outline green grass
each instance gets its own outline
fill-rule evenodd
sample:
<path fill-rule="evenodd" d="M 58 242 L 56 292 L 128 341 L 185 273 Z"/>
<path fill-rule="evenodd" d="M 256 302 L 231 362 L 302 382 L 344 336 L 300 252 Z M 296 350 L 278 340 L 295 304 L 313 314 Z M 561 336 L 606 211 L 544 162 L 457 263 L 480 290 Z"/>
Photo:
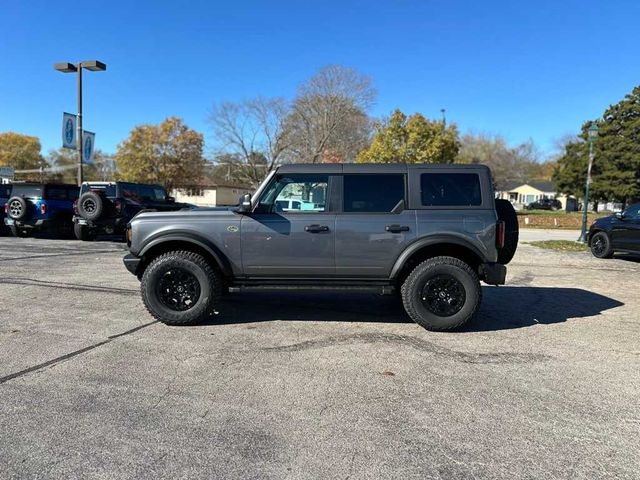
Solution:
<path fill-rule="evenodd" d="M 564 240 L 546 240 L 544 241 L 538 241 L 526 242 L 530 245 L 545 249 L 568 252 L 581 252 L 588 251 L 588 245 L 574 241 Z"/>

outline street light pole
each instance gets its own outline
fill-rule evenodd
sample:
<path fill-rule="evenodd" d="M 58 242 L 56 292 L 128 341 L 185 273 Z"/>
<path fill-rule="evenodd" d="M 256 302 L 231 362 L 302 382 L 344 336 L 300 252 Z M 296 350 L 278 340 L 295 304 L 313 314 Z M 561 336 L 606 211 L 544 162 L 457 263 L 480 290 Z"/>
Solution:
<path fill-rule="evenodd" d="M 77 139 L 78 161 L 78 170 L 77 175 L 78 181 L 78 185 L 82 187 L 83 179 L 83 137 L 82 114 L 82 63 L 79 63 L 77 69 L 77 87 L 78 89 L 77 94 L 78 98 L 77 100 L 78 104 L 77 125 Z"/>
<path fill-rule="evenodd" d="M 583 213 L 581 233 L 578 241 L 584 243 L 587 241 L 587 213 L 590 190 L 590 185 L 592 182 L 592 177 L 591 172 L 594 159 L 593 143 L 598 133 L 598 128 L 595 122 L 591 124 L 588 130 L 588 134 L 589 152 L 588 163 L 587 176 L 585 188 L 585 195 L 583 203 Z"/>
<path fill-rule="evenodd" d="M 76 145 L 78 153 L 78 185 L 81 186 L 83 181 L 83 132 L 82 93 L 82 70 L 85 69 L 92 71 L 106 71 L 106 64 L 96 60 L 91 61 L 84 61 L 74 64 L 67 62 L 54 64 L 54 69 L 63 73 L 70 73 L 77 72 L 77 99 L 78 103 L 77 124 L 77 143 Z"/>

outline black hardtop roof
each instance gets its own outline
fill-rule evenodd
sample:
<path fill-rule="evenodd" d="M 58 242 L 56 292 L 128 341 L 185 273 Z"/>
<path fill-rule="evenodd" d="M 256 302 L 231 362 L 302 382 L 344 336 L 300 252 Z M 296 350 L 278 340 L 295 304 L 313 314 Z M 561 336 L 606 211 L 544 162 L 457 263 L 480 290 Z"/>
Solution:
<path fill-rule="evenodd" d="M 83 182 L 83 185 L 96 186 L 104 185 L 105 186 L 109 185 L 122 184 L 141 185 L 145 186 L 156 187 L 165 189 L 164 185 L 158 184 L 154 184 L 135 182 L 127 181 L 123 181 L 117 180 L 119 181 L 87 181 Z"/>
<path fill-rule="evenodd" d="M 343 164 L 288 164 L 280 165 L 277 169 L 277 173 L 317 173 L 330 174 L 353 173 L 406 173 L 410 170 L 415 169 L 444 170 L 479 170 L 490 171 L 486 165 L 478 164 L 412 164 L 396 163 L 382 164 L 372 163 L 368 164 L 364 163 L 345 163 Z"/>
<path fill-rule="evenodd" d="M 25 186 L 30 187 L 42 187 L 53 186 L 57 187 L 76 188 L 80 188 L 74 184 L 66 184 L 50 182 L 43 182 L 45 183 L 37 182 L 15 182 L 8 185 L 15 187 Z"/>

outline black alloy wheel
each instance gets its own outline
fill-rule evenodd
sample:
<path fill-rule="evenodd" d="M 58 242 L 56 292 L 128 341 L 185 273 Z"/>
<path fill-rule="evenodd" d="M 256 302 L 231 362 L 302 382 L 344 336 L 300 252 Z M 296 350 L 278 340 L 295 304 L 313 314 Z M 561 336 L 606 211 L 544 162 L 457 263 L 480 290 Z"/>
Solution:
<path fill-rule="evenodd" d="M 441 274 L 430 278 L 425 284 L 422 290 L 421 299 L 426 309 L 432 313 L 440 317 L 449 317 L 459 312 L 462 308 L 466 300 L 466 295 L 464 287 L 461 282 L 451 275 Z"/>
<path fill-rule="evenodd" d="M 191 309 L 197 302 L 200 297 L 201 291 L 200 284 L 197 278 L 188 271 L 180 268 L 174 268 L 165 272 L 158 283 L 157 288 L 157 295 L 163 305 L 172 310 L 178 312 L 182 312 Z"/>

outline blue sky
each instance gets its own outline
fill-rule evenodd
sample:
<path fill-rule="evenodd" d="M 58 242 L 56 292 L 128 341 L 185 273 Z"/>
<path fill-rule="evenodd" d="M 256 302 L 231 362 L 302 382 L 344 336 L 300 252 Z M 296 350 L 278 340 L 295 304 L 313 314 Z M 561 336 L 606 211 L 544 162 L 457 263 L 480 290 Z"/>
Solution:
<path fill-rule="evenodd" d="M 578 131 L 582 121 L 596 117 L 640 83 L 639 1 L 634 0 L 604 1 L 450 1 L 421 0 L 289 2 L 269 1 L 127 1 L 113 0 L 90 2 L 35 0 L 20 2 L 4 0 L 0 14 L 0 129 L 40 136 L 44 152 L 60 146 L 61 113 L 76 111 L 75 77 L 53 71 L 53 62 L 98 59 L 108 64 L 107 72 L 85 74 L 85 129 L 95 131 L 97 147 L 112 153 L 135 124 L 160 122 L 168 115 L 178 115 L 210 140 L 206 118 L 213 102 L 257 96 L 294 96 L 297 85 L 327 63 L 345 64 L 371 76 L 379 93 L 372 115 L 385 115 L 397 107 L 408 113 L 419 111 L 430 117 L 439 117 L 441 107 L 447 110 L 447 120 L 456 122 L 461 130 L 502 134 L 513 144 L 532 138 L 545 152 L 552 152 L 554 139 Z"/>

